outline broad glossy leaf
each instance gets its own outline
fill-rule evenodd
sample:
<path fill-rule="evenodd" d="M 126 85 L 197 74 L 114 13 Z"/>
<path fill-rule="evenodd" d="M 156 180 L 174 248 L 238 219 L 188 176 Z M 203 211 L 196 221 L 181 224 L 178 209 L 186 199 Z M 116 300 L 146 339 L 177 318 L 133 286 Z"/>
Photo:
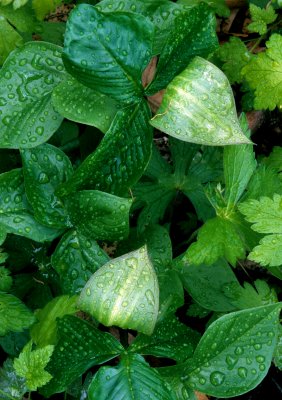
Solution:
<path fill-rule="evenodd" d="M 95 365 L 103 363 L 116 357 L 124 350 L 120 343 L 114 337 L 107 333 L 103 332 L 92 326 L 86 321 L 73 316 L 66 316 L 58 320 L 58 331 L 60 338 L 58 343 L 52 355 L 51 361 L 48 365 L 47 370 L 52 374 L 53 378 L 41 391 L 43 395 L 48 397 L 53 394 L 65 391 L 68 386 L 76 379 L 82 375 L 86 370 Z"/>
<path fill-rule="evenodd" d="M 60 283 L 64 293 L 79 293 L 94 272 L 108 261 L 109 261 L 109 257 L 99 246 L 96 241 L 83 235 L 75 230 L 71 230 L 63 236 L 51 258 L 51 264 L 60 277 Z"/>
<path fill-rule="evenodd" d="M 79 81 L 89 87 L 124 103 L 131 103 L 138 102 L 142 96 L 143 90 L 141 82 L 141 74 L 149 62 L 152 55 L 152 40 L 154 33 L 154 27 L 151 22 L 141 15 L 123 12 L 113 13 L 103 13 L 93 6 L 86 4 L 79 4 L 72 12 L 68 22 L 65 36 L 64 61 L 67 70 Z"/>
<path fill-rule="evenodd" d="M 117 102 L 110 98 L 82 84 L 75 79 L 71 77 L 69 79 L 59 84 L 54 90 L 52 96 L 52 102 L 55 108 L 61 115 L 70 120 L 81 123 L 97 127 L 99 129 L 104 133 L 108 130 L 113 120 L 115 115 L 120 108 Z"/>
<path fill-rule="evenodd" d="M 193 60 L 183 72 L 173 79 L 167 88 L 161 105 L 157 113 L 151 121 L 151 124 L 156 128 L 172 136 L 184 141 L 207 145 L 225 145 L 234 144 L 251 143 L 242 131 L 238 121 L 233 93 L 227 78 L 217 67 L 206 60 L 196 56 Z"/>
<path fill-rule="evenodd" d="M 35 318 L 31 311 L 16 297 L 10 294 L 0 293 L 0 335 L 2 336 L 11 331 L 15 332 L 19 332 L 27 328 L 35 322 Z"/>
<path fill-rule="evenodd" d="M 26 237 L 39 242 L 50 241 L 59 236 L 61 232 L 58 230 L 47 227 L 42 225 L 34 219 L 33 214 L 27 201 L 25 193 L 23 174 L 21 169 L 15 169 L 0 175 L 0 202 L 1 206 L 0 211 L 0 222 L 1 230 L 5 230 L 6 232 Z"/>
<path fill-rule="evenodd" d="M 65 200 L 66 207 L 72 225 L 76 227 L 79 232 L 88 237 L 99 240 L 122 240 L 128 235 L 129 227 L 129 211 L 131 204 L 131 200 L 115 196 L 107 193 L 94 190 L 84 190 L 71 195 Z"/>
<path fill-rule="evenodd" d="M 187 386 L 186 382 L 182 380 L 183 366 L 182 364 L 178 364 L 173 366 L 167 367 L 158 368 L 158 371 L 160 374 L 171 387 L 176 397 L 176 400 L 197 400 L 198 398 L 194 390 Z"/>
<path fill-rule="evenodd" d="M 179 6 L 172 12 L 178 17 L 170 21 L 173 25 L 163 48 L 158 62 L 157 71 L 154 80 L 145 93 L 150 95 L 155 93 L 162 89 L 166 88 L 173 78 L 186 68 L 190 61 L 196 56 L 206 57 L 215 50 L 218 45 L 218 41 L 216 35 L 216 22 L 214 14 L 206 4 L 200 4 L 194 7 Z"/>
<path fill-rule="evenodd" d="M 171 358 L 178 362 L 182 362 L 191 357 L 200 338 L 200 334 L 183 324 L 179 322 L 177 318 L 173 315 L 172 315 L 158 323 L 152 335 L 148 336 L 143 334 L 139 334 L 127 351 L 145 355 L 151 355 L 159 357 Z"/>
<path fill-rule="evenodd" d="M 1 400 L 22 400 L 24 395 L 28 390 L 25 384 L 25 379 L 18 376 L 15 371 L 13 367 L 13 363 L 12 359 L 8 358 L 3 364 L 3 366 L 0 370 L 0 390 Z"/>
<path fill-rule="evenodd" d="M 59 198 L 55 195 L 55 191 L 58 185 L 69 179 L 73 172 L 72 166 L 68 157 L 59 149 L 49 144 L 44 144 L 35 148 L 22 150 L 21 154 L 23 165 L 23 171 L 25 188 L 27 197 L 33 208 L 35 217 L 39 222 L 47 226 L 57 228 L 65 228 L 68 224 L 67 214 L 63 204 Z"/>
<path fill-rule="evenodd" d="M 185 376 L 192 388 L 216 397 L 222 397 L 226 398 L 236 396 L 249 391 L 258 385 L 266 375 L 270 366 L 274 349 L 276 345 L 279 325 L 280 304 L 272 305 L 250 309 L 228 314 L 220 318 L 210 325 L 199 343 L 197 347 L 187 376 Z"/>
<path fill-rule="evenodd" d="M 102 367 L 95 375 L 90 385 L 88 392 L 88 396 L 89 400 L 144 400 L 149 398 L 152 400 L 176 400 L 174 395 L 169 387 L 155 369 L 151 368 L 140 355 L 130 354 L 132 355 L 124 355 L 117 367 Z"/>
<path fill-rule="evenodd" d="M 45 368 L 49 361 L 54 348 L 51 344 L 35 350 L 32 350 L 32 341 L 30 341 L 24 348 L 17 359 L 14 360 L 14 367 L 17 375 L 26 379 L 26 384 L 29 390 L 33 391 L 49 382 L 52 377 L 45 369 Z"/>
<path fill-rule="evenodd" d="M 48 302 L 44 308 L 36 312 L 36 317 L 38 321 L 36 324 L 34 324 L 30 330 L 30 335 L 34 343 L 39 347 L 43 347 L 47 345 L 54 345 L 58 342 L 57 333 L 57 326 L 56 319 L 61 318 L 65 315 L 74 314 L 77 310 L 76 304 L 77 298 L 76 296 L 59 296 Z"/>
<path fill-rule="evenodd" d="M 55 111 L 51 101 L 52 90 L 66 77 L 61 57 L 61 48 L 51 43 L 39 42 L 30 42 L 11 53 L 0 71 L 0 103 L 2 113 L 0 123 L 0 147 L 5 148 L 29 148 L 34 147 L 48 140 L 61 124 L 63 117 Z"/>
<path fill-rule="evenodd" d="M 156 274 L 147 253 L 145 245 L 138 250 L 129 253 L 110 261 L 93 274 L 82 291 L 78 303 L 79 308 L 95 317 L 100 322 L 107 326 L 117 325 L 122 328 L 126 328 L 133 329 L 148 335 L 152 334 L 157 320 L 159 305 L 159 288 Z"/>
<path fill-rule="evenodd" d="M 151 155 L 152 139 L 152 128 L 149 123 L 149 120 L 151 115 L 148 106 L 145 101 L 125 109 L 117 114 L 110 128 L 96 150 L 90 155 L 86 159 L 76 171 L 73 177 L 57 191 L 62 196 L 79 189 L 95 189 L 104 191 L 121 196 L 128 193 L 129 188 L 139 180 L 143 173 L 149 161 Z"/>

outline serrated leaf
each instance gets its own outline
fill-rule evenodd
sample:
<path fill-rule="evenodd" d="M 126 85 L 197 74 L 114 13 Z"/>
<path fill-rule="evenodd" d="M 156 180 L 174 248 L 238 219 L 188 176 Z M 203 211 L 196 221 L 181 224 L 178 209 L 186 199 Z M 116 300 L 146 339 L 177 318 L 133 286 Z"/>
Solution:
<path fill-rule="evenodd" d="M 229 41 L 225 43 L 216 50 L 216 54 L 220 59 L 223 63 L 222 69 L 228 78 L 231 84 L 238 83 L 242 83 L 243 79 L 241 72 L 243 67 L 248 64 L 252 57 L 252 54 L 248 50 L 246 46 L 242 40 L 236 37 L 232 36 Z"/>
<path fill-rule="evenodd" d="M 95 189 L 104 191 L 121 196 L 127 194 L 129 189 L 137 182 L 142 175 L 147 165 L 151 155 L 152 139 L 152 128 L 149 123 L 149 119 L 151 115 L 148 105 L 144 102 L 125 109 L 117 114 L 110 128 L 94 153 L 90 154 L 77 170 L 72 178 L 58 190 L 58 194 L 62 196 L 79 189 Z"/>
<path fill-rule="evenodd" d="M 73 168 L 69 159 L 61 150 L 49 144 L 44 144 L 35 148 L 22 150 L 21 155 L 23 166 L 23 171 L 26 194 L 29 201 L 33 208 L 35 217 L 39 222 L 47 226 L 60 229 L 65 228 L 68 224 L 68 218 L 62 202 L 55 194 L 55 190 L 59 184 L 64 182 L 70 178 L 73 172 Z"/>
<path fill-rule="evenodd" d="M 18 298 L 10 294 L 0 293 L 0 335 L 3 336 L 10 331 L 19 332 L 33 324 L 35 321 L 34 315 L 32 313 Z"/>
<path fill-rule="evenodd" d="M 80 4 L 73 11 L 67 23 L 64 52 L 64 62 L 67 70 L 79 81 L 89 87 L 111 97 L 116 100 L 127 104 L 139 101 L 142 96 L 143 90 L 141 82 L 141 74 L 149 62 L 152 55 L 152 40 L 154 32 L 154 27 L 151 22 L 141 15 L 123 12 L 113 13 L 103 13 L 93 6 L 86 4 Z"/>
<path fill-rule="evenodd" d="M 48 140 L 61 124 L 63 117 L 55 111 L 51 102 L 51 97 L 52 91 L 66 76 L 61 58 L 61 48 L 50 43 L 40 42 L 30 42 L 11 53 L 0 71 L 0 102 L 2 113 L 0 123 L 1 134 L 0 139 L 0 147 L 5 148 L 29 148 L 34 147 Z"/>
<path fill-rule="evenodd" d="M 250 12 L 252 21 L 248 26 L 248 30 L 251 32 L 257 32 L 261 35 L 262 35 L 266 34 L 267 30 L 267 25 L 275 21 L 277 17 L 277 15 L 275 12 L 274 8 L 270 5 L 269 5 L 264 9 L 259 7 L 254 4 L 250 4 Z"/>
<path fill-rule="evenodd" d="M 211 324 L 200 341 L 195 351 L 190 370 L 187 377 L 190 387 L 216 397 L 222 397 L 226 398 L 236 396 L 249 391 L 258 385 L 266 375 L 270 366 L 274 349 L 276 345 L 279 324 L 280 304 L 266 306 L 250 309 L 225 315 Z"/>
<path fill-rule="evenodd" d="M 161 53 L 158 63 L 157 69 L 154 80 L 145 92 L 149 95 L 151 95 L 166 87 L 176 75 L 178 75 L 189 63 L 195 56 L 199 56 L 206 57 L 217 47 L 218 43 L 215 31 L 215 16 L 205 4 L 200 4 L 197 6 L 187 9 L 183 6 L 172 11 L 178 17 L 172 20 L 173 25 Z"/>
<path fill-rule="evenodd" d="M 123 400 L 144 400 L 149 398 L 152 400 L 176 400 L 169 386 L 162 378 L 155 369 L 151 368 L 140 355 L 131 354 L 133 355 L 124 355 L 117 367 L 103 367 L 97 372 L 92 381 L 89 388 L 88 393 L 89 400 L 114 400 L 118 399 Z"/>
<path fill-rule="evenodd" d="M 3 228 L 6 232 L 26 237 L 39 242 L 50 241 L 57 237 L 61 232 L 58 230 L 47 227 L 42 225 L 34 219 L 32 212 L 26 198 L 22 169 L 15 169 L 0 175 L 0 202 L 1 206 L 0 211 L 0 225 L 2 230 Z"/>
<path fill-rule="evenodd" d="M 160 107 L 157 113 L 151 121 L 151 124 L 156 128 L 172 136 L 184 141 L 207 145 L 225 145 L 234 144 L 251 143 L 249 139 L 243 134 L 238 121 L 232 89 L 225 75 L 215 66 L 206 60 L 199 57 L 195 57 L 188 67 L 171 82 L 167 88 Z"/>
<path fill-rule="evenodd" d="M 157 320 L 159 305 L 159 288 L 156 274 L 147 253 L 145 245 L 138 250 L 129 253 L 110 261 L 93 274 L 82 291 L 78 301 L 78 305 L 82 311 L 89 313 L 106 326 L 116 325 L 124 329 L 128 328 L 133 329 L 148 335 L 152 334 Z"/>
<path fill-rule="evenodd" d="M 79 293 L 94 272 L 108 261 L 109 261 L 109 257 L 99 246 L 97 242 L 88 237 L 85 236 L 75 230 L 71 230 L 63 236 L 51 258 L 51 263 L 53 267 L 60 276 L 60 281 L 63 292 L 74 294 Z"/>
<path fill-rule="evenodd" d="M 120 108 L 119 104 L 109 97 L 102 94 L 81 84 L 74 78 L 70 77 L 69 79 L 60 83 L 54 90 L 52 96 L 52 102 L 56 110 L 63 116 L 69 120 L 97 127 L 99 129 L 104 133 L 108 130 L 117 112 Z"/>
<path fill-rule="evenodd" d="M 43 20 L 46 15 L 55 10 L 55 8 L 63 3 L 63 0 L 32 0 L 32 6 L 35 11 L 36 15 L 39 20 Z"/>
<path fill-rule="evenodd" d="M 274 267 L 278 267 L 282 265 L 282 255 L 281 251 L 282 245 L 282 234 L 272 234 L 274 235 L 269 235 L 260 240 L 259 245 L 253 248 L 247 259 L 249 259 L 260 264 L 264 266 Z"/>
<path fill-rule="evenodd" d="M 96 190 L 86 190 L 78 192 L 67 197 L 65 201 L 65 205 L 68 212 L 71 224 L 77 228 L 78 232 L 80 232 L 84 235 L 97 240 L 122 240 L 128 235 L 129 227 L 129 211 L 131 204 L 131 200 L 129 199 L 119 197 L 103 192 Z"/>
<path fill-rule="evenodd" d="M 255 109 L 268 109 L 273 110 L 276 106 L 280 108 L 282 107 L 282 72 L 281 74 L 282 68 L 282 35 L 276 34 L 272 34 L 270 38 L 266 43 L 267 49 L 265 52 L 259 54 L 254 58 L 243 68 L 242 73 L 250 87 L 255 90 L 255 99 L 254 103 Z"/>
<path fill-rule="evenodd" d="M 247 187 L 247 191 L 243 197 L 242 197 L 241 201 L 244 201 L 252 199 L 257 199 L 261 197 L 261 196 L 266 197 L 271 197 L 274 193 L 282 195 L 282 183 L 280 179 L 279 172 L 270 166 L 269 167 L 262 164 L 258 166 L 258 167 L 252 176 Z"/>
<path fill-rule="evenodd" d="M 25 378 L 27 386 L 29 390 L 34 391 L 39 387 L 43 386 L 51 380 L 52 376 L 45 369 L 45 368 L 49 361 L 55 346 L 48 345 L 36 350 L 32 350 L 32 341 L 30 341 L 24 348 L 17 359 L 14 360 L 14 367 L 17 374 L 21 377 Z"/>
<path fill-rule="evenodd" d="M 0 390 L 1 400 L 22 400 L 23 396 L 28 390 L 25 384 L 25 379 L 18 376 L 15 371 L 13 367 L 13 361 L 8 358 L 4 363 L 2 368 L 0 368 Z"/>
<path fill-rule="evenodd" d="M 162 357 L 174 359 L 176 362 L 180 363 L 191 357 L 200 338 L 199 332 L 194 331 L 185 325 L 179 322 L 177 318 L 172 314 L 157 324 L 155 329 L 151 337 L 140 333 L 127 350 L 130 352 L 146 355 L 152 355 L 158 357 Z"/>
<path fill-rule="evenodd" d="M 7 268 L 0 266 L 0 291 L 5 292 L 9 291 L 12 285 L 12 276 L 11 278 L 10 273 L 11 273 Z M 0 259 L 1 261 L 1 256 L 2 254 L 0 252 Z"/>
<path fill-rule="evenodd" d="M 74 314 L 77 310 L 76 303 L 77 299 L 76 295 L 71 297 L 66 295 L 67 296 L 62 296 L 56 297 L 46 304 L 44 308 L 36 312 L 36 317 L 38 321 L 36 324 L 34 324 L 30 330 L 30 335 L 34 343 L 39 347 L 43 347 L 47 345 L 56 345 L 58 340 L 57 335 L 57 323 L 56 319 L 61 318 L 65 315 Z"/>
<path fill-rule="evenodd" d="M 237 259 L 244 258 L 246 250 L 246 243 L 237 227 L 228 219 L 217 216 L 217 217 L 210 219 L 199 229 L 197 237 L 197 242 L 193 243 L 188 249 L 185 254 L 186 260 L 191 264 L 206 264 L 210 265 L 217 261 L 220 257 L 225 257 L 228 262 L 232 265 L 236 264 Z"/>
<path fill-rule="evenodd" d="M 54 351 L 50 362 L 48 365 L 47 370 L 53 375 L 53 379 L 41 391 L 44 396 L 48 397 L 53 394 L 65 391 L 68 386 L 77 378 L 92 366 L 100 364 L 112 359 L 119 355 L 124 349 L 114 337 L 107 333 L 103 332 L 92 326 L 86 321 L 73 316 L 66 316 L 58 320 L 59 341 Z"/>
<path fill-rule="evenodd" d="M 225 188 L 225 192 L 224 196 L 227 203 L 227 209 L 233 208 L 239 200 L 247 186 L 249 181 L 255 170 L 257 165 L 252 145 L 238 145 L 236 146 L 225 146 L 223 154 Z M 240 119 L 242 130 L 248 131 L 248 123 L 245 115 L 242 115 Z"/>

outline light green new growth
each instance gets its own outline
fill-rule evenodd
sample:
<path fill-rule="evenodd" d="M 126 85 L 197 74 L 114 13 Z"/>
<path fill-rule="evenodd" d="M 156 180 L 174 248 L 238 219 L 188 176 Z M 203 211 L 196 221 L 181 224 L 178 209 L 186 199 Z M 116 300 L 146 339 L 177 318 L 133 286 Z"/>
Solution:
<path fill-rule="evenodd" d="M 250 8 L 251 18 L 253 22 L 252 23 L 248 25 L 248 30 L 251 32 L 257 32 L 261 35 L 264 35 L 267 31 L 267 24 L 269 24 L 275 21 L 277 17 L 277 15 L 275 11 L 271 5 L 270 5 L 265 9 L 263 9 L 259 7 L 254 4 L 250 4 Z"/>

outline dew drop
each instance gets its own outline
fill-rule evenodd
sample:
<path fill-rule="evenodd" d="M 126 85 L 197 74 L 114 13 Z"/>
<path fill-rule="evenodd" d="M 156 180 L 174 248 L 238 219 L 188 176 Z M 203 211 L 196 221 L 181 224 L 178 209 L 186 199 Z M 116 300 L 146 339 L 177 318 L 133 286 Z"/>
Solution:
<path fill-rule="evenodd" d="M 40 126 L 38 126 L 35 130 L 37 134 L 41 136 L 44 132 L 44 127 Z"/>
<path fill-rule="evenodd" d="M 86 291 L 86 295 L 89 296 L 91 295 L 91 291 L 90 288 L 87 288 Z"/>
<path fill-rule="evenodd" d="M 247 376 L 248 372 L 246 368 L 242 367 L 238 368 L 238 376 L 245 379 Z"/>
<path fill-rule="evenodd" d="M 145 294 L 148 304 L 153 305 L 155 304 L 155 299 L 153 294 L 151 290 L 147 289 L 149 290 L 146 290 Z"/>
<path fill-rule="evenodd" d="M 222 374 L 224 373 L 218 371 L 214 371 L 210 376 L 210 380 L 211 384 L 215 386 L 219 386 L 222 385 L 225 379 L 225 374 Z"/>
<path fill-rule="evenodd" d="M 75 269 L 73 269 L 71 273 L 72 280 L 73 279 L 77 279 L 79 274 L 78 275 L 78 271 Z"/>
<path fill-rule="evenodd" d="M 128 258 L 130 259 L 126 260 L 126 264 L 129 268 L 134 269 L 136 269 L 138 265 L 138 261 L 135 257 L 131 257 L 133 258 Z"/>
<path fill-rule="evenodd" d="M 238 358 L 233 356 L 234 355 L 227 355 L 226 358 L 226 362 L 229 368 L 230 369 L 234 368 L 234 367 L 238 361 Z"/>
<path fill-rule="evenodd" d="M 244 352 L 243 348 L 238 346 L 239 347 L 236 347 L 234 351 L 236 355 L 242 355 Z"/>

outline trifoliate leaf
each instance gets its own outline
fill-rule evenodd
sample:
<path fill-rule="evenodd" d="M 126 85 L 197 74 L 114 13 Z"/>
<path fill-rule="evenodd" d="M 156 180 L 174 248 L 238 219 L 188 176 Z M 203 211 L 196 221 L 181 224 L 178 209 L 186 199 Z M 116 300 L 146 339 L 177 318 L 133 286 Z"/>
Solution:
<path fill-rule="evenodd" d="M 263 9 L 259 7 L 254 4 L 250 4 L 250 10 L 252 22 L 248 26 L 248 30 L 251 32 L 257 32 L 261 35 L 264 35 L 267 31 L 267 24 L 269 24 L 275 21 L 277 17 L 277 15 L 273 7 L 270 5 L 264 9 Z"/>
<path fill-rule="evenodd" d="M 10 331 L 19 332 L 28 327 L 35 321 L 35 317 L 27 307 L 16 297 L 10 294 L 0 293 L 0 335 L 4 335 Z"/>
<path fill-rule="evenodd" d="M 129 253 L 110 261 L 93 274 L 82 291 L 78 303 L 81 310 L 87 312 L 93 316 L 106 326 L 116 325 L 122 328 L 126 328 L 133 329 L 148 335 L 152 334 L 157 320 L 159 307 L 159 290 L 157 276 L 148 255 L 146 247 L 144 246 L 139 249 Z"/>
<path fill-rule="evenodd" d="M 56 319 L 65 316 L 63 315 L 74 314 L 77 310 L 76 304 L 77 296 L 70 297 L 66 295 L 67 296 L 63 296 L 57 297 L 52 300 L 42 309 L 36 312 L 36 317 L 39 322 L 32 326 L 30 331 L 30 335 L 33 341 L 37 346 L 42 347 L 48 345 L 52 345 L 56 344 L 57 340 L 57 326 Z"/>
<path fill-rule="evenodd" d="M 259 54 L 255 57 L 243 68 L 242 73 L 251 88 L 255 90 L 255 98 L 254 105 L 256 109 L 268 109 L 273 110 L 276 106 L 282 109 L 282 35 L 274 34 L 270 38 L 270 40 L 266 42 L 267 50 L 264 52 Z"/>
<path fill-rule="evenodd" d="M 24 348 L 17 359 L 14 360 L 14 367 L 17 375 L 26 379 L 26 385 L 30 391 L 35 391 L 39 387 L 43 386 L 52 379 L 52 375 L 45 371 L 45 368 L 49 361 L 55 346 L 50 345 L 40 348 L 41 349 L 32 350 L 32 341 L 30 341 Z"/>
<path fill-rule="evenodd" d="M 7 359 L 4 363 L 2 368 L 0 368 L 0 394 L 1 400 L 22 400 L 24 395 L 28 390 L 25 383 L 25 379 L 17 375 L 15 369 L 14 371 L 13 362 L 11 359 Z"/>
<path fill-rule="evenodd" d="M 236 83 L 241 83 L 243 79 L 241 72 L 242 68 L 249 62 L 252 57 L 251 53 L 248 50 L 243 41 L 236 37 L 232 36 L 229 41 L 220 46 L 216 52 L 217 55 L 223 63 L 222 69 L 228 78 L 231 84 Z"/>
<path fill-rule="evenodd" d="M 0 266 L 0 291 L 6 292 L 9 291 L 10 288 L 12 284 L 12 277 L 10 276 L 10 272 L 7 268 L 3 267 Z M 3 253 L 0 253 L 0 260 L 1 258 L 1 254 Z"/>

